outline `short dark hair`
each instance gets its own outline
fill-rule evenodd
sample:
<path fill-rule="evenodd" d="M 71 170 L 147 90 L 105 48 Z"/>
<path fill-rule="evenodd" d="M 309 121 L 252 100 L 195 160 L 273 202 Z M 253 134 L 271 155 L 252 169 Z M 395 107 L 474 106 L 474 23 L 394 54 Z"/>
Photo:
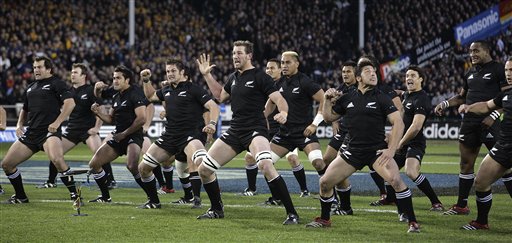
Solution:
<path fill-rule="evenodd" d="M 80 74 L 88 76 L 87 75 L 88 73 L 88 69 L 86 64 L 82 63 L 73 63 L 72 66 L 73 70 L 75 68 L 80 68 L 82 72 L 82 73 Z"/>
<path fill-rule="evenodd" d="M 374 69 L 376 68 L 373 62 L 365 60 L 363 61 L 362 61 L 357 64 L 356 75 L 357 76 L 361 76 L 362 69 L 367 66 L 370 66 L 374 68 Z"/>
<path fill-rule="evenodd" d="M 252 42 L 245 40 L 238 40 L 233 43 L 234 46 L 244 46 L 246 54 L 250 54 L 253 53 L 253 46 L 254 46 Z"/>
<path fill-rule="evenodd" d="M 357 63 L 356 63 L 353 61 L 350 60 L 342 63 L 342 68 L 346 66 L 351 66 L 349 67 L 357 68 Z"/>
<path fill-rule="evenodd" d="M 37 56 L 34 58 L 34 62 L 44 61 L 44 65 L 46 69 L 50 69 L 50 74 L 54 74 L 54 67 L 53 63 L 49 57 L 45 56 Z"/>
<path fill-rule="evenodd" d="M 120 66 L 115 67 L 114 72 L 118 72 L 122 73 L 122 74 L 125 79 L 129 79 L 129 83 L 131 84 L 135 83 L 134 75 L 132 71 L 127 67 L 123 65 L 118 65 Z"/>
<path fill-rule="evenodd" d="M 512 56 L 511 56 L 506 60 L 508 61 L 512 61 Z"/>
<path fill-rule="evenodd" d="M 358 64 L 361 59 L 367 59 L 371 61 L 374 67 L 378 67 L 379 66 L 379 62 L 377 58 L 375 56 L 371 55 L 363 55 L 359 58 L 358 62 Z"/>
<path fill-rule="evenodd" d="M 189 73 L 188 69 L 185 65 L 180 59 L 172 58 L 170 58 L 166 60 L 166 65 L 175 65 L 178 70 L 180 71 L 184 70 L 184 74 L 188 79 Z"/>
<path fill-rule="evenodd" d="M 279 60 L 276 58 L 272 58 L 266 63 L 272 62 L 277 63 L 275 64 L 279 67 L 277 68 L 281 68 L 281 64 Z"/>
<path fill-rule="evenodd" d="M 482 40 L 477 40 L 472 43 L 477 43 L 481 45 L 484 50 L 488 53 L 492 52 L 491 51 L 491 45 L 488 41 Z"/>
<path fill-rule="evenodd" d="M 416 65 L 410 65 L 407 69 L 406 71 L 411 70 L 416 71 L 418 73 L 419 77 L 423 79 L 422 84 L 425 84 L 427 80 L 427 78 L 426 74 L 422 68 Z"/>

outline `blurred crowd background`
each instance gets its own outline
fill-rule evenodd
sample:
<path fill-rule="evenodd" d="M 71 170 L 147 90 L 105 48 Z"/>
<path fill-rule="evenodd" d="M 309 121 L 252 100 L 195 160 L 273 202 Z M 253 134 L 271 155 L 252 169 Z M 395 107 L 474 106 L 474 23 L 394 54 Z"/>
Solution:
<path fill-rule="evenodd" d="M 103 1 L 99 0 L 46 0 L 18 1 L 0 0 L 0 104 L 7 105 L 22 102 L 22 95 L 32 78 L 32 58 L 36 55 L 46 55 L 52 58 L 56 66 L 55 74 L 68 81 L 71 65 L 76 62 L 88 63 L 90 69 L 89 78 L 91 82 L 102 81 L 110 82 L 115 65 L 123 64 L 129 67 L 137 74 L 144 68 L 150 68 L 154 74 L 153 84 L 165 79 L 165 60 L 170 57 L 181 58 L 189 68 L 189 76 L 193 82 L 205 85 L 194 62 L 201 53 L 209 53 L 217 66 L 214 73 L 218 80 L 224 80 L 233 70 L 231 58 L 232 42 L 241 39 L 251 40 L 255 44 L 254 63 L 256 67 L 263 68 L 267 60 L 278 57 L 281 52 L 288 50 L 297 51 L 300 55 L 300 70 L 310 76 L 325 88 L 334 87 L 341 81 L 341 64 L 348 60 L 356 60 L 360 55 L 369 54 L 382 61 L 398 56 L 416 45 L 432 38 L 499 2 L 499 0 L 467 0 L 462 2 L 449 0 L 366 0 L 365 44 L 363 48 L 357 48 L 358 0 L 266 0 L 254 1 L 206 0 L 172 0 L 164 1 L 136 0 L 136 42 L 134 46 L 128 46 L 128 0 Z M 424 88 L 429 93 L 433 106 L 459 92 L 462 85 L 464 74 L 470 66 L 467 46 L 456 46 L 425 66 L 429 79 Z M 512 52 L 512 24 L 491 39 L 493 59 L 504 62 Z M 384 81 L 395 88 L 402 88 L 404 75 L 398 72 L 388 76 Z M 450 118 L 457 118 L 458 114 L 454 108 L 445 114 Z"/>

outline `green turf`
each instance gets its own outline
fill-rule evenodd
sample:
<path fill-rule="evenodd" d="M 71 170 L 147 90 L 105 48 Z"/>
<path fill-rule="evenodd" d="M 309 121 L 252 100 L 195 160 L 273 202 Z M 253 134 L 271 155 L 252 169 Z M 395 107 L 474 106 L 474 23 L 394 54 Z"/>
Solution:
<path fill-rule="evenodd" d="M 201 209 L 191 209 L 187 206 L 170 205 L 170 201 L 178 199 L 182 192 L 160 196 L 164 206 L 159 210 L 144 210 L 134 208 L 146 200 L 141 189 L 116 189 L 111 192 L 114 202 L 110 205 L 86 203 L 81 211 L 90 215 L 83 217 L 70 216 L 75 212 L 64 188 L 46 189 L 36 189 L 32 186 L 26 186 L 27 193 L 30 197 L 31 203 L 20 205 L 0 205 L 0 216 L 2 220 L 0 227 L 0 242 L 322 242 L 495 242 L 506 242 L 510 237 L 510 223 L 512 216 L 509 212 L 510 206 L 510 197 L 504 194 L 494 194 L 490 222 L 491 230 L 479 232 L 462 231 L 458 228 L 475 217 L 475 210 L 468 216 L 445 216 L 427 210 L 430 206 L 426 197 L 415 197 L 414 202 L 417 217 L 421 225 L 422 232 L 418 234 L 408 234 L 406 224 L 399 222 L 394 206 L 372 207 L 367 204 L 376 197 L 352 196 L 352 206 L 355 210 L 354 216 L 333 216 L 333 226 L 328 229 L 305 229 L 303 225 L 319 214 L 319 201 L 312 198 L 300 198 L 295 194 L 291 196 L 301 217 L 301 225 L 282 226 L 285 217 L 284 208 L 264 207 L 258 205 L 269 195 L 259 195 L 252 197 L 242 197 L 229 193 L 223 193 L 226 219 L 199 221 L 194 218 L 205 211 L 207 204 Z M 95 189 L 83 188 L 83 196 L 87 199 L 94 198 L 99 192 Z M 454 202 L 456 197 L 440 197 L 443 202 Z M 474 199 L 472 195 L 470 205 L 474 209 Z M 4 200 L 9 197 L 3 194 L 0 199 Z M 376 209 L 381 211 L 375 212 L 369 211 Z"/>
<path fill-rule="evenodd" d="M 303 225 L 319 214 L 319 201 L 311 198 L 299 198 L 297 194 L 291 195 L 301 217 L 301 225 L 285 226 L 281 224 L 285 217 L 284 209 L 257 206 L 270 195 L 258 195 L 254 197 L 240 197 L 230 193 L 222 193 L 225 205 L 226 219 L 199 221 L 194 218 L 205 211 L 207 204 L 200 210 L 194 210 L 186 206 L 172 205 L 168 202 L 178 199 L 182 192 L 160 196 L 164 207 L 160 210 L 142 210 L 134 208 L 145 201 L 145 196 L 141 189 L 116 189 L 111 193 L 115 203 L 108 205 L 95 205 L 88 202 L 81 211 L 90 215 L 85 217 L 74 217 L 70 215 L 75 212 L 64 188 L 46 189 L 36 189 L 31 185 L 25 185 L 31 203 L 22 205 L 0 205 L 0 242 L 318 242 L 322 241 L 337 242 L 508 242 L 510 238 L 512 214 L 508 213 L 510 208 L 510 197 L 505 194 L 494 194 L 490 219 L 491 231 L 467 232 L 458 228 L 476 217 L 474 194 L 470 198 L 470 206 L 473 211 L 469 216 L 446 216 L 427 211 L 430 206 L 427 198 L 415 196 L 414 203 L 417 217 L 422 227 L 422 234 L 406 234 L 406 224 L 398 222 L 394 207 L 371 207 L 367 204 L 377 198 L 352 195 L 352 206 L 355 210 L 355 216 L 333 216 L 333 227 L 328 229 L 305 229 Z M 427 152 L 422 168 L 424 173 L 459 173 L 457 141 L 429 141 Z M 87 161 L 92 155 L 84 145 L 80 145 L 66 156 L 67 161 Z M 83 189 L 84 199 L 94 199 L 99 192 L 95 186 Z M 244 168 L 242 157 L 240 155 L 225 167 Z M 10 193 L 0 196 L 0 201 L 5 201 L 12 192 L 12 186 L 4 184 L 4 188 Z M 452 196 L 440 196 L 441 200 L 447 204 L 457 200 Z M 46 160 L 46 156 L 39 152 L 31 159 L 36 160 Z M 279 169 L 290 168 L 284 160 L 276 164 Z M 5 154 L 9 144 L 1 144 L 0 153 Z M 313 169 L 309 163 L 304 163 L 309 170 Z M 483 150 L 477 164 L 487 151 Z M 325 146 L 328 140 L 322 140 L 321 145 Z M 306 161 L 306 157 L 301 153 L 301 160 Z M 203 197 L 206 204 L 207 198 L 203 191 Z M 121 157 L 116 163 L 124 163 Z M 454 195 L 453 191 L 447 195 Z"/>

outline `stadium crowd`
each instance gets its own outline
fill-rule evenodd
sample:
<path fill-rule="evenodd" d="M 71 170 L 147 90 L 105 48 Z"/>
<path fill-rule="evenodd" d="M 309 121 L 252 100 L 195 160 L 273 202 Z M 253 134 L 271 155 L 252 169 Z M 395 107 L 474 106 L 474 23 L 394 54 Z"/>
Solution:
<path fill-rule="evenodd" d="M 60 7 L 61 1 L 46 0 L 34 5 L 29 0 L 25 4 L 3 1 L 0 10 L 0 77 L 1 83 L 0 104 L 13 104 L 21 102 L 22 94 L 32 77 L 31 70 L 33 56 L 45 54 L 52 58 L 57 67 L 55 75 L 66 78 L 73 62 L 84 62 L 90 65 L 92 81 L 110 81 L 113 67 L 123 63 L 137 72 L 147 67 L 154 71 L 154 77 L 164 78 L 163 63 L 170 55 L 186 61 L 188 66 L 195 67 L 195 60 L 202 51 L 210 52 L 217 67 L 213 74 L 225 80 L 231 68 L 231 43 L 238 39 L 255 40 L 255 66 L 261 68 L 268 59 L 277 57 L 282 50 L 298 50 L 301 56 L 301 70 L 320 83 L 324 89 L 335 86 L 341 79 L 341 62 L 347 60 L 353 60 L 361 54 L 371 54 L 384 61 L 397 56 L 425 40 L 429 39 L 484 10 L 499 1 L 470 1 L 464 4 L 444 0 L 426 1 L 410 1 L 406 5 L 396 0 L 376 1 L 367 1 L 366 43 L 363 49 L 357 49 L 357 36 L 349 33 L 357 33 L 357 1 L 352 0 L 248 1 L 168 1 L 154 2 L 143 0 L 136 0 L 136 44 L 131 48 L 128 44 L 128 7 L 125 1 L 78 1 L 65 8 Z M 425 87 L 434 105 L 457 92 L 462 85 L 462 77 L 469 65 L 466 47 L 459 46 L 444 54 L 440 60 L 430 63 L 426 67 L 430 82 Z M 503 62 L 512 51 L 512 26 L 492 40 L 494 47 L 493 56 Z M 395 88 L 402 88 L 403 73 L 395 73 L 385 80 Z M 190 77 L 204 85 L 198 71 L 192 68 Z M 459 116 L 454 108 L 446 112 L 452 118 Z"/>

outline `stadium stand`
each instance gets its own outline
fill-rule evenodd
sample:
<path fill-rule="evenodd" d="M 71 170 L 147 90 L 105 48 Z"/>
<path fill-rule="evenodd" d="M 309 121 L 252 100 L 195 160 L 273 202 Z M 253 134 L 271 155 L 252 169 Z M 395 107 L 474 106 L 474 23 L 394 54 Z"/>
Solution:
<path fill-rule="evenodd" d="M 458 1 L 440 0 L 366 0 L 366 42 L 363 49 L 357 49 L 357 36 L 349 33 L 357 33 L 357 0 L 322 0 L 246 1 L 212 0 L 164 1 L 136 0 L 136 45 L 131 48 L 127 45 L 128 33 L 128 8 L 125 1 L 67 1 L 43 0 L 36 3 L 29 1 L 2 1 L 0 11 L 0 104 L 13 104 L 21 102 L 21 95 L 31 78 L 32 56 L 45 54 L 54 59 L 57 76 L 66 77 L 73 62 L 85 62 L 90 65 L 93 83 L 98 80 L 109 81 L 114 66 L 123 63 L 138 72 L 144 68 L 151 68 L 159 79 L 164 79 L 163 61 L 170 56 L 182 58 L 191 69 L 190 76 L 193 80 L 201 80 L 195 66 L 195 59 L 202 51 L 212 54 L 217 68 L 214 74 L 224 77 L 232 71 L 231 56 L 231 42 L 237 39 L 249 39 L 255 43 L 255 65 L 260 68 L 269 59 L 277 56 L 282 50 L 297 50 L 301 56 L 301 69 L 325 88 L 334 86 L 340 79 L 340 66 L 342 61 L 356 58 L 362 54 L 371 54 L 383 61 L 401 54 L 423 40 L 429 39 L 477 14 L 500 1 L 486 1 L 470 0 L 461 5 Z M 469 65 L 466 47 L 457 46 L 437 60 L 426 65 L 430 80 L 426 87 L 434 105 L 457 92 L 462 85 L 462 77 Z M 493 54 L 495 58 L 504 61 L 512 51 L 512 25 L 490 40 L 494 47 Z M 385 80 L 396 88 L 401 88 L 403 75 L 395 72 Z M 448 117 L 454 118 L 459 115 L 453 109 L 448 111 Z M 70 5 L 64 8 L 62 4 Z"/>

